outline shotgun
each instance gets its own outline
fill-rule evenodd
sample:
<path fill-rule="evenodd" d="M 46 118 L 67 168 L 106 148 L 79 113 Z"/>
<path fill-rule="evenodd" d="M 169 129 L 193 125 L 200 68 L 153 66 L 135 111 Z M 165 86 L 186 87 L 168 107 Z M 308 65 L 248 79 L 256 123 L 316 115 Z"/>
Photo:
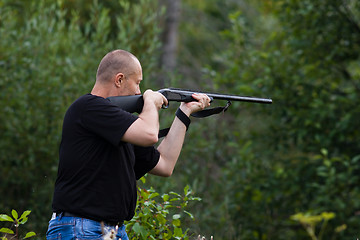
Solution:
<path fill-rule="evenodd" d="M 198 101 L 191 97 L 193 93 L 202 93 L 208 95 L 212 102 L 214 99 L 223 100 L 227 100 L 228 102 L 227 106 L 220 109 L 215 107 L 216 111 L 212 114 L 212 109 L 203 110 L 192 116 L 197 117 L 204 117 L 212 115 L 225 110 L 229 107 L 232 101 L 237 101 L 257 103 L 266 104 L 271 104 L 273 99 L 253 97 L 225 94 L 202 92 L 192 90 L 188 90 L 176 88 L 166 88 L 157 90 L 166 97 L 168 101 L 185 102 Z M 142 95 L 132 95 L 130 96 L 115 96 L 107 98 L 110 102 L 124 110 L 133 113 L 141 113 L 144 103 Z M 207 112 L 206 116 L 201 116 L 201 112 L 205 113 Z M 167 106 L 162 107 L 167 109 Z"/>

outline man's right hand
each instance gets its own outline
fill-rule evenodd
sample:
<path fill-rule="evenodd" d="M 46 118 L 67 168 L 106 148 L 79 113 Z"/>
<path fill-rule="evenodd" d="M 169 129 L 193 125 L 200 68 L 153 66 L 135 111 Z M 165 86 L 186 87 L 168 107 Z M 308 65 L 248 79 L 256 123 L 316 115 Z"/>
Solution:
<path fill-rule="evenodd" d="M 149 89 L 145 91 L 143 95 L 144 103 L 145 104 L 149 102 L 153 102 L 158 110 L 159 109 L 164 105 L 166 106 L 168 105 L 168 101 L 163 94 L 159 93 L 160 92 L 155 92 Z"/>
<path fill-rule="evenodd" d="M 158 140 L 159 124 L 159 115 L 158 111 L 163 105 L 167 105 L 168 103 L 167 99 L 161 93 L 150 90 L 146 90 L 143 95 L 144 105 L 142 111 L 139 115 L 137 120 L 130 126 L 123 136 L 122 140 L 136 145 L 143 146 L 150 146 L 156 144 Z"/>

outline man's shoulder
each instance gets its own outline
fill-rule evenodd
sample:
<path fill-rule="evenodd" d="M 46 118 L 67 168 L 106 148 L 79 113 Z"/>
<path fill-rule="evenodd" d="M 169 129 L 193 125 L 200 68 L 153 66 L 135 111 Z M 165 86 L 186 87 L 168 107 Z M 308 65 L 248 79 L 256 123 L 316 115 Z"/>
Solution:
<path fill-rule="evenodd" d="M 88 93 L 88 94 L 83 95 L 79 97 L 79 98 L 74 101 L 72 105 L 80 105 L 97 104 L 108 104 L 110 103 L 109 100 L 105 99 L 105 98 Z"/>
<path fill-rule="evenodd" d="M 81 96 L 77 99 L 76 98 L 75 102 L 80 102 L 94 100 L 105 100 L 104 98 L 94 95 L 93 95 L 89 93 L 88 93 L 86 94 L 85 94 Z"/>

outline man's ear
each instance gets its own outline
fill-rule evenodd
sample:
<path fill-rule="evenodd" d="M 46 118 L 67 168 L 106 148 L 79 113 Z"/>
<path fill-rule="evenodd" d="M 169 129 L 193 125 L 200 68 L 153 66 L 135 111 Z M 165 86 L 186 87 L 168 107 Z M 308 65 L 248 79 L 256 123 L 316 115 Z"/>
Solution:
<path fill-rule="evenodd" d="M 117 87 L 121 87 L 122 82 L 123 84 L 124 79 L 124 75 L 123 73 L 119 73 L 115 75 L 115 82 L 114 82 L 116 86 Z"/>

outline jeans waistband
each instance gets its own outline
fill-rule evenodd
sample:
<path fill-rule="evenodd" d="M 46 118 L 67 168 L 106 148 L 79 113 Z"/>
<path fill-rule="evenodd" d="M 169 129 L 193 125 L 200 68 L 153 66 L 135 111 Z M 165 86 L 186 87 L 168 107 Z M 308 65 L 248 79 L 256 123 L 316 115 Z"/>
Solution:
<path fill-rule="evenodd" d="M 55 212 L 57 213 L 53 213 L 53 217 L 63 216 L 64 217 L 74 217 L 90 219 L 91 220 L 104 223 L 105 225 L 114 226 L 119 226 L 123 225 L 123 221 L 116 222 L 108 221 L 100 221 L 89 218 L 88 218 L 74 214 L 67 212 Z"/>

